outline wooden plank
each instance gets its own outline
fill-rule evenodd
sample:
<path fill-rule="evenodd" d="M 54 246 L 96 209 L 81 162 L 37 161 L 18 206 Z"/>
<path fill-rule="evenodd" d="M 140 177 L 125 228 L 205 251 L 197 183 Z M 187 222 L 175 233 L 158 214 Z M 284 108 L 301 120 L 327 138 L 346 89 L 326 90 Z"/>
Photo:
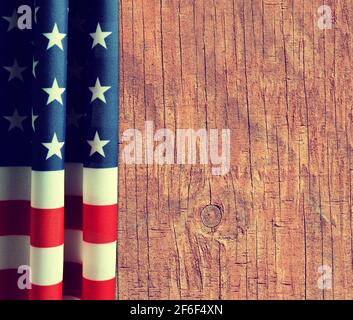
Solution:
<path fill-rule="evenodd" d="M 174 132 L 181 128 L 231 130 L 231 168 L 227 176 L 212 175 L 212 165 L 199 164 L 177 165 L 140 164 L 127 165 L 120 156 L 119 187 L 119 222 L 118 299 L 353 299 L 352 240 L 352 75 L 352 28 L 353 2 L 346 0 L 326 0 L 335 15 L 334 29 L 322 30 L 317 25 L 320 0 L 120 0 L 120 137 L 128 129 L 133 128 L 145 133 L 145 121 L 153 121 L 155 130 L 166 128 Z M 202 222 L 201 211 L 211 203 L 221 210 L 222 218 L 219 226 L 209 227 Z M 332 269 L 332 287 L 321 290 L 318 285 L 321 266 L 327 271 Z M 126 143 L 120 142 L 121 156 Z"/>

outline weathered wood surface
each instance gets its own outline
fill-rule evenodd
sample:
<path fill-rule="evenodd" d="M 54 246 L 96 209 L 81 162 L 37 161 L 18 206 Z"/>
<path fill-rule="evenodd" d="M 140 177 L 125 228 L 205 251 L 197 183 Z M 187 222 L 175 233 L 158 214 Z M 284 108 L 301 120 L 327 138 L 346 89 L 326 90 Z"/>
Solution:
<path fill-rule="evenodd" d="M 156 128 L 231 128 L 231 172 L 223 177 L 213 176 L 208 165 L 124 165 L 120 158 L 119 220 L 118 299 L 353 299 L 352 178 L 353 161 L 352 66 L 352 50 L 353 2 L 349 0 L 325 0 L 335 14 L 333 30 L 320 30 L 317 11 L 323 0 L 120 0 L 120 133 L 129 128 L 144 129 L 145 120 L 154 121 Z M 217 228 L 208 228 L 201 222 L 200 211 L 211 203 L 219 205 L 223 211 L 222 221 Z M 318 269 L 322 264 L 332 268 L 332 289 L 322 290 L 318 286 L 319 274 Z"/>

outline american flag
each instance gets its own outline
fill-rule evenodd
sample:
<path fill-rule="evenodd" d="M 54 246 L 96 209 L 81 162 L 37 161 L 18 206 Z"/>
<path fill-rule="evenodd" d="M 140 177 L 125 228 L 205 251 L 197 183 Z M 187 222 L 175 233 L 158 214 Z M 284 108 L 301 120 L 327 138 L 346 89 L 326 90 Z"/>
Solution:
<path fill-rule="evenodd" d="M 115 299 L 115 290 L 117 200 L 118 122 L 118 0 L 2 0 L 0 4 L 0 86 L 0 299 Z M 32 28 L 22 30 L 19 23 L 23 12 L 17 9 L 25 4 L 32 9 Z M 25 278 L 21 278 L 20 266 L 29 266 L 31 278 L 30 289 L 25 286 Z"/>

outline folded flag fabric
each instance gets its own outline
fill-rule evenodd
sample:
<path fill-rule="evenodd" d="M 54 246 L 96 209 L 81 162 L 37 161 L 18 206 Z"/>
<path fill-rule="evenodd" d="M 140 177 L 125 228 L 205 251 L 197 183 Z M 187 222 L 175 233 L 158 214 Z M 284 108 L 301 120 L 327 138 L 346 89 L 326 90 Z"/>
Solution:
<path fill-rule="evenodd" d="M 118 0 L 2 0 L 0 4 L 0 40 L 2 44 L 0 57 L 0 299 L 115 299 L 115 294 L 118 152 Z"/>

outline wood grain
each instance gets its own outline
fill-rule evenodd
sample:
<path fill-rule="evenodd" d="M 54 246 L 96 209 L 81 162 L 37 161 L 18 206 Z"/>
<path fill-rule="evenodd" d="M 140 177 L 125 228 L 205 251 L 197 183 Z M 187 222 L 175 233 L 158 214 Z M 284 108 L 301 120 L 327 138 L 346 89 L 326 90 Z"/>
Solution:
<path fill-rule="evenodd" d="M 228 175 L 219 177 L 212 175 L 210 165 L 125 165 L 120 158 L 119 177 L 119 218 L 118 299 L 353 299 L 352 176 L 353 163 L 352 64 L 353 1 L 349 0 L 326 0 L 325 4 L 331 6 L 335 19 L 332 30 L 322 30 L 317 26 L 319 0 L 120 0 L 120 135 L 128 128 L 144 129 L 145 120 L 154 121 L 156 128 L 231 129 L 231 170 Z M 223 211 L 221 224 L 214 228 L 208 228 L 201 222 L 200 213 L 209 204 L 217 204 Z M 332 268 L 332 288 L 323 290 L 318 288 L 319 268 L 322 264 Z"/>

